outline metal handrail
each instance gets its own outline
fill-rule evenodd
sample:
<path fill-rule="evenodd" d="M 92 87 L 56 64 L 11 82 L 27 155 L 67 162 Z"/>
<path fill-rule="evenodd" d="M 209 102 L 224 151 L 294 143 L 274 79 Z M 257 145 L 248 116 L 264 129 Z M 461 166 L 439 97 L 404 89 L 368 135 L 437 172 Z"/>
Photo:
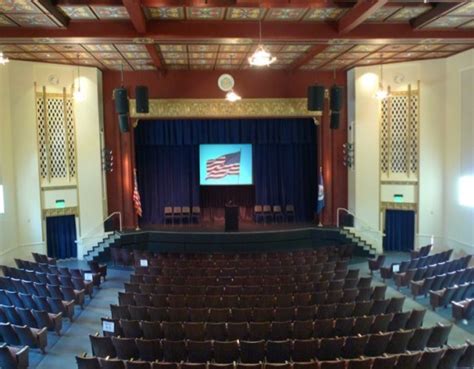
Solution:
<path fill-rule="evenodd" d="M 337 220 L 336 218 L 338 228 L 340 227 L 339 220 L 339 216 L 341 211 L 343 211 L 351 215 L 363 225 L 368 228 L 367 230 L 373 233 L 376 233 L 383 237 L 386 235 L 381 231 L 373 227 L 348 209 L 344 208 L 340 207 L 342 208 L 337 208 Z"/>
<path fill-rule="evenodd" d="M 97 229 L 101 226 L 103 226 L 106 221 L 110 219 L 114 216 L 118 215 L 119 217 L 119 231 L 122 232 L 122 216 L 121 212 L 117 211 L 108 215 L 101 223 L 102 224 L 97 225 L 92 231 L 88 232 L 85 236 L 80 238 L 80 240 L 90 239 L 95 238 L 101 236 L 99 235 L 91 236 L 91 234 L 96 232 Z"/>

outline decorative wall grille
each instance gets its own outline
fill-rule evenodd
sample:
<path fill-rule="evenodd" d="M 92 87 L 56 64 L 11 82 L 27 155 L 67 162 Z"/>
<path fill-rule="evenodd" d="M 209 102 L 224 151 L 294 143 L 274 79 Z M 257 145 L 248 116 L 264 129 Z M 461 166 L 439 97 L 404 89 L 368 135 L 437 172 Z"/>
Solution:
<path fill-rule="evenodd" d="M 388 98 L 383 100 L 381 106 L 380 149 L 380 167 L 381 173 L 387 177 L 394 175 L 416 178 L 418 173 L 419 165 L 419 98 L 418 91 L 409 90 L 405 92 L 398 92 L 394 93 Z"/>
<path fill-rule="evenodd" d="M 70 182 L 76 179 L 77 171 L 75 126 L 74 113 L 74 106 L 71 95 L 64 94 L 47 94 L 43 88 L 43 92 L 37 93 L 36 98 L 38 143 L 39 157 L 39 170 L 41 178 L 43 182 Z"/>

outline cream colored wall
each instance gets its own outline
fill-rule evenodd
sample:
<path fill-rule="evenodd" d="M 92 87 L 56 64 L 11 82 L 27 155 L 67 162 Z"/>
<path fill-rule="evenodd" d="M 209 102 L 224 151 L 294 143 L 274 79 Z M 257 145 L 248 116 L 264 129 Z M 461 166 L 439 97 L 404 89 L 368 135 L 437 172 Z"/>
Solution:
<path fill-rule="evenodd" d="M 4 187 L 5 203 L 5 213 L 0 215 L 0 263 L 10 254 L 11 250 L 18 246 L 17 233 L 17 218 L 15 194 L 15 176 L 13 165 L 12 132 L 10 114 L 10 98 L 9 89 L 1 87 L 8 85 L 9 65 L 0 68 L 0 180 Z"/>
<path fill-rule="evenodd" d="M 474 253 L 474 208 L 465 207 L 460 205 L 458 201 L 458 181 L 461 174 L 461 161 L 460 157 L 461 153 L 460 148 L 462 131 L 461 130 L 461 71 L 469 69 L 474 69 L 474 50 L 471 50 L 452 57 L 447 60 L 446 91 L 446 120 L 444 128 L 445 146 L 444 165 L 445 163 L 444 180 L 445 185 L 444 192 L 444 206 L 445 212 L 444 231 L 445 241 L 447 245 L 457 248 L 463 252 Z M 472 103 L 474 105 L 474 96 L 470 95 Z M 474 117 L 471 117 L 472 126 L 474 126 Z"/>
<path fill-rule="evenodd" d="M 103 178 L 101 168 L 101 152 L 100 131 L 102 115 L 100 111 L 99 95 L 102 75 L 96 68 L 81 68 L 81 87 L 86 96 L 85 100 L 75 105 L 78 181 L 78 192 L 72 195 L 71 190 L 53 190 L 42 196 L 39 181 L 36 127 L 35 94 L 35 82 L 37 91 L 46 86 L 46 92 L 61 92 L 64 86 L 70 93 L 73 82 L 77 83 L 77 67 L 40 63 L 11 61 L 7 66 L 0 68 L 0 126 L 1 138 L 0 174 L 7 178 L 3 180 L 12 182 L 7 193 L 7 214 L 0 216 L 0 220 L 6 229 L 0 236 L 0 263 L 11 264 L 14 257 L 31 258 L 31 251 L 45 252 L 45 224 L 42 218 L 42 208 L 50 208 L 57 199 L 66 199 L 66 206 L 73 206 L 79 203 L 80 213 L 78 221 L 78 237 L 83 237 L 89 233 L 101 233 L 104 229 L 99 226 L 104 215 L 103 204 Z M 78 246 L 78 256 L 82 256 L 82 247 Z"/>
<path fill-rule="evenodd" d="M 462 209 L 457 205 L 456 176 L 456 168 L 459 169 L 459 153 L 456 154 L 460 136 L 459 127 L 459 85 L 459 79 L 454 78 L 456 68 L 468 65 L 474 66 L 472 51 L 447 59 L 442 59 L 384 65 L 383 70 L 385 86 L 390 85 L 393 90 L 406 90 L 409 83 L 414 89 L 420 81 L 420 155 L 418 227 L 416 241 L 418 245 L 429 243 L 432 234 L 435 238 L 435 244 L 444 247 L 454 236 L 461 237 L 464 245 L 474 245 L 473 234 L 474 219 L 471 210 Z M 379 66 L 356 68 L 348 74 L 348 78 L 353 80 L 355 87 L 354 99 L 355 135 L 355 170 L 353 174 L 353 190 L 349 192 L 349 204 L 353 204 L 355 213 L 375 229 L 383 229 L 382 221 L 379 217 L 380 212 L 379 173 L 379 122 L 380 102 L 373 97 L 378 86 Z M 458 91 L 457 97 L 454 90 Z M 394 191 L 398 191 L 395 185 Z"/>

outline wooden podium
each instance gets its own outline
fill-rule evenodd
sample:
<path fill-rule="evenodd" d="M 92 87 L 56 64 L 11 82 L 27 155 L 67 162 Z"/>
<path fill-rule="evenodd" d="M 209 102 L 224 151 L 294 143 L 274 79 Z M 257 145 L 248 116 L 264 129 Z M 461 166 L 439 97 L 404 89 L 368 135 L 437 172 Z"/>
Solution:
<path fill-rule="evenodd" d="M 225 231 L 228 232 L 237 232 L 239 229 L 239 207 L 235 205 L 226 205 L 225 208 Z"/>

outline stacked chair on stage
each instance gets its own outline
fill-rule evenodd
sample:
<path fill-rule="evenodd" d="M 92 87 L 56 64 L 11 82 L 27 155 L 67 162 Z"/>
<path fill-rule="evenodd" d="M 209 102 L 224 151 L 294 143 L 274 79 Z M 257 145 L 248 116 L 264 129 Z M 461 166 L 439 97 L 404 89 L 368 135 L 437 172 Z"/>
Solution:
<path fill-rule="evenodd" d="M 423 326 L 424 310 L 403 310 L 404 297 L 385 298 L 386 285 L 372 286 L 372 277 L 359 276 L 359 271 L 348 269 L 349 249 L 327 248 L 286 252 L 231 254 L 203 254 L 155 255 L 144 252 L 129 253 L 136 267 L 119 298 L 118 304 L 111 305 L 111 317 L 102 318 L 103 335 L 90 335 L 93 357 L 77 356 L 78 369 L 109 368 L 210 369 L 325 369 L 329 368 L 350 369 L 419 369 L 452 368 L 459 364 L 474 365 L 474 346 L 469 343 L 454 347 L 446 346 L 452 325 Z"/>

